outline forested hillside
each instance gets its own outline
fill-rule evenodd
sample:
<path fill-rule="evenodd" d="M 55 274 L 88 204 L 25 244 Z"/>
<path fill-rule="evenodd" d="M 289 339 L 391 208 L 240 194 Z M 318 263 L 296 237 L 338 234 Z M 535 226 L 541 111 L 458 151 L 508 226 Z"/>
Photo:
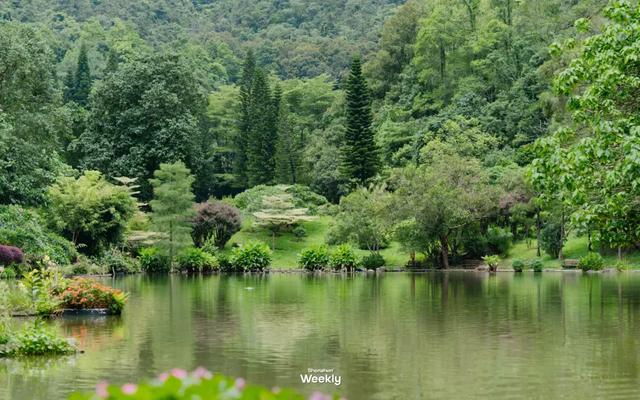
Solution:
<path fill-rule="evenodd" d="M 573 235 L 587 236 L 590 251 L 633 250 L 640 242 L 638 198 L 638 23 L 640 11 L 636 2 L 596 0 L 410 0 L 406 2 L 375 0 L 341 1 L 58 1 L 3 2 L 0 6 L 0 171 L 0 202 L 49 210 L 53 186 L 62 176 L 77 177 L 97 169 L 109 183 L 119 176 L 137 180 L 129 189 L 148 212 L 158 174 L 192 176 L 194 201 L 203 202 L 277 184 L 302 185 L 336 205 L 325 212 L 336 220 L 327 240 L 328 244 L 352 243 L 374 252 L 395 243 L 414 258 L 417 253 L 434 266 L 490 254 L 507 254 L 511 240 L 537 239 L 538 251 L 562 258 L 563 244 Z M 298 222 L 284 219 L 290 231 Z M 97 178 L 88 174 L 82 184 Z M 57 232 L 69 236 L 69 227 Z"/>
<path fill-rule="evenodd" d="M 67 65 L 76 56 L 78 39 L 91 44 L 90 58 L 94 61 L 96 75 L 101 74 L 110 47 L 149 46 L 155 49 L 175 49 L 189 57 L 197 58 L 212 82 L 238 79 L 238 60 L 249 47 L 255 49 L 258 63 L 284 78 L 311 77 L 326 72 L 338 77 L 347 68 L 354 53 L 367 54 L 376 48 L 380 30 L 384 20 L 400 0 L 224 0 L 220 1 L 198 0 L 101 1 L 89 0 L 68 1 L 64 0 L 35 0 L 31 1 L 8 1 L 0 3 L 0 16 L 5 20 L 39 23 L 48 28 L 53 36 L 57 60 Z"/>

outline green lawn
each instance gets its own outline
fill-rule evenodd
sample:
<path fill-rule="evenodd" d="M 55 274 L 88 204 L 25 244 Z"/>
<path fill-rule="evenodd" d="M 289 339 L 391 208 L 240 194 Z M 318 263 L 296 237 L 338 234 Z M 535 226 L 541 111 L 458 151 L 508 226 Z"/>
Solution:
<path fill-rule="evenodd" d="M 509 256 L 501 262 L 501 267 L 511 267 L 511 264 L 514 259 L 521 259 L 525 260 L 529 259 L 536 258 L 536 240 L 532 240 L 529 247 L 524 241 L 516 242 L 509 252 Z M 564 249 L 564 257 L 570 259 L 578 259 L 588 253 L 588 242 L 586 237 L 570 237 L 566 243 Z M 640 269 L 640 251 L 634 251 L 624 255 L 624 261 L 632 267 Z M 561 264 L 559 260 L 553 259 L 543 252 L 541 258 L 545 268 L 561 268 Z M 606 267 L 613 267 L 617 261 L 616 255 L 604 255 Z"/>
<path fill-rule="evenodd" d="M 280 269 L 289 269 L 298 268 L 297 265 L 298 254 L 303 250 L 309 247 L 318 246 L 324 244 L 326 235 L 330 228 L 333 217 L 321 216 L 317 220 L 301 223 L 308 235 L 300 239 L 296 239 L 289 231 L 275 237 L 275 249 L 273 252 L 273 258 L 272 267 Z M 273 239 L 270 232 L 264 229 L 253 227 L 251 218 L 245 218 L 243 224 L 241 231 L 235 234 L 227 244 L 225 248 L 225 252 L 230 252 L 231 248 L 234 243 L 245 243 L 251 241 L 261 241 L 267 244 L 271 247 L 273 244 Z M 382 256 L 385 258 L 387 267 L 403 267 L 408 259 L 408 255 L 402 252 L 398 243 L 392 242 L 390 247 L 381 251 Z M 366 255 L 369 251 L 357 249 L 356 252 L 360 257 Z"/>

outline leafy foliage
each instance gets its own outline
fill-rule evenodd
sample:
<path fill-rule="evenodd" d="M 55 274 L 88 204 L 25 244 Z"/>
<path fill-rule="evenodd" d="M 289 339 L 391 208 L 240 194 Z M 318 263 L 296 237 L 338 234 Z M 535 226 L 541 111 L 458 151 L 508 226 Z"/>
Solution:
<path fill-rule="evenodd" d="M 490 271 L 494 272 L 496 271 L 500 261 L 500 257 L 497 255 L 487 255 L 482 257 L 482 258 L 485 263 L 489 268 Z"/>
<path fill-rule="evenodd" d="M 58 294 L 62 308 L 77 309 L 90 309 L 99 308 L 108 309 L 111 314 L 120 314 L 125 306 L 127 295 L 119 290 L 108 287 L 93 280 L 81 278 L 75 278 L 70 281 L 62 291 Z"/>
<path fill-rule="evenodd" d="M 76 349 L 65 339 L 58 336 L 52 329 L 48 328 L 40 321 L 35 321 L 32 325 L 30 324 L 22 330 L 10 336 L 5 348 L 0 351 L 0 357 L 5 356 L 31 356 L 54 355 L 61 355 L 73 353 Z"/>
<path fill-rule="evenodd" d="M 81 249 L 90 254 L 96 254 L 111 245 L 123 242 L 125 229 L 128 221 L 133 215 L 136 210 L 136 202 L 125 187 L 111 184 L 105 180 L 101 173 L 94 171 L 86 171 L 83 175 L 76 179 L 71 177 L 63 177 L 49 189 L 49 195 L 51 202 L 48 212 L 53 226 Z"/>
<path fill-rule="evenodd" d="M 233 249 L 230 262 L 235 272 L 260 272 L 268 269 L 271 262 L 271 251 L 266 244 L 259 242 L 250 242 Z"/>
<path fill-rule="evenodd" d="M 330 254 L 329 261 L 329 265 L 332 269 L 337 270 L 342 270 L 351 271 L 356 269 L 358 262 L 356 255 L 354 251 L 349 244 L 343 244 L 334 249 Z"/>
<path fill-rule="evenodd" d="M 584 256 L 579 259 L 577 267 L 584 271 L 598 271 L 603 269 L 604 265 L 604 258 L 598 253 L 592 252 Z"/>
<path fill-rule="evenodd" d="M 301 252 L 299 256 L 298 265 L 302 268 L 311 271 L 322 270 L 329 266 L 330 262 L 330 258 L 328 248 L 325 246 L 317 246 L 317 247 L 306 249 Z"/>
<path fill-rule="evenodd" d="M 178 255 L 176 260 L 177 262 L 177 267 L 179 271 L 191 273 L 204 272 L 209 272 L 219 269 L 219 263 L 215 256 L 208 253 L 201 249 L 194 247 L 189 247 L 182 250 Z"/>
<path fill-rule="evenodd" d="M 207 240 L 211 239 L 218 248 L 222 249 L 231 237 L 240 230 L 242 223 L 240 212 L 237 208 L 223 202 L 215 201 L 210 201 L 196 205 L 196 215 L 193 221 L 192 233 L 191 233 L 195 246 L 202 247 Z"/>
<path fill-rule="evenodd" d="M 172 263 L 176 254 L 183 248 L 190 244 L 191 239 L 189 233 L 191 229 L 190 220 L 194 213 L 193 204 L 194 196 L 191 189 L 194 179 L 189 170 L 182 161 L 172 164 L 161 164 L 159 169 L 154 172 L 154 178 L 150 181 L 153 186 L 153 199 L 150 203 L 153 211 L 152 220 L 156 230 L 163 233 L 164 237 L 158 243 L 159 247 L 169 258 L 169 262 Z"/>
<path fill-rule="evenodd" d="M 169 257 L 165 254 L 161 252 L 158 248 L 154 247 L 147 247 L 139 250 L 139 255 L 138 259 L 142 270 L 148 273 L 155 273 L 168 272 L 171 268 L 171 263 Z"/>
<path fill-rule="evenodd" d="M 0 206 L 0 243 L 16 246 L 22 249 L 25 255 L 26 259 L 30 262 L 47 257 L 57 264 L 64 265 L 72 261 L 77 255 L 74 245 L 65 239 L 48 230 L 41 217 L 36 212 L 24 208 L 20 206 Z"/>
<path fill-rule="evenodd" d="M 366 270 L 370 270 L 368 269 L 374 270 L 377 268 L 383 267 L 386 263 L 385 259 L 380 253 L 376 252 L 372 252 L 367 255 L 363 257 L 361 261 L 361 266 Z"/>
<path fill-rule="evenodd" d="M 541 247 L 550 257 L 557 258 L 563 245 L 562 231 L 561 230 L 562 228 L 560 224 L 551 222 L 545 225 L 541 231 L 540 242 Z"/>
<path fill-rule="evenodd" d="M 523 271 L 525 267 L 525 263 L 523 260 L 519 259 L 514 259 L 512 263 L 512 267 L 515 272 L 521 272 Z"/>

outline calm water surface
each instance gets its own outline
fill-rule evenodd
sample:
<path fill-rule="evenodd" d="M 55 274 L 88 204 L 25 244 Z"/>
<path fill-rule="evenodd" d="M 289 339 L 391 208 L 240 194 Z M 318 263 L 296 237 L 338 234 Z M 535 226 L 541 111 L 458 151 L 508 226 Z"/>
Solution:
<path fill-rule="evenodd" d="M 110 280 L 109 284 L 130 292 L 130 300 L 122 317 L 63 318 L 52 323 L 65 335 L 75 337 L 85 354 L 48 360 L 0 360 L 0 399 L 62 399 L 75 390 L 91 390 L 99 379 L 122 384 L 176 367 L 192 369 L 198 366 L 268 386 L 292 386 L 308 394 L 317 389 L 327 392 L 337 391 L 349 399 L 456 399 L 479 398 L 504 399 L 560 398 L 571 399 L 627 399 L 640 397 L 640 273 L 586 276 L 576 273 L 519 274 L 501 273 L 494 276 L 472 272 L 439 273 L 344 277 L 338 276 L 273 275 L 266 277 L 200 277 L 196 278 L 135 276 Z M 299 376 L 309 368 L 330 368 L 343 378 L 341 386 L 302 384 Z"/>

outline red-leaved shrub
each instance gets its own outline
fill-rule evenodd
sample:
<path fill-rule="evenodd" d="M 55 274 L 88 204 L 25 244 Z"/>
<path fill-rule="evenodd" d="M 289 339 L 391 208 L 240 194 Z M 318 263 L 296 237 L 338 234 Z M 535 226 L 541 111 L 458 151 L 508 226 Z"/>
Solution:
<path fill-rule="evenodd" d="M 126 301 L 126 295 L 121 291 L 101 284 L 91 279 L 76 278 L 71 280 L 67 286 L 59 295 L 62 308 L 75 309 L 95 309 L 102 308 L 107 309 L 114 314 L 120 314 Z"/>
<path fill-rule="evenodd" d="M 14 246 L 0 245 L 0 265 L 8 266 L 12 264 L 21 264 L 24 260 L 24 255 L 21 249 Z"/>

